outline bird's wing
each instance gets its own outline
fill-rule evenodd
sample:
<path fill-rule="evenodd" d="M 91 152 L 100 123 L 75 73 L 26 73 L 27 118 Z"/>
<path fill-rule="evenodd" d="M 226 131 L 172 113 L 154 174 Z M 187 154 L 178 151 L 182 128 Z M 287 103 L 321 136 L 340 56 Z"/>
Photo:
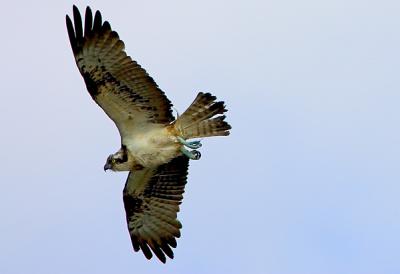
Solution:
<path fill-rule="evenodd" d="M 141 249 L 147 259 L 151 259 L 153 255 L 152 252 L 164 263 L 166 262 L 166 255 L 172 259 L 174 255 L 171 247 L 175 248 L 177 245 L 176 238 L 180 238 L 180 229 L 182 225 L 177 219 L 177 213 L 182 200 L 188 172 L 188 158 L 184 156 L 180 156 L 167 163 L 153 169 L 146 169 L 139 171 L 131 172 L 128 177 L 123 193 L 123 197 L 129 231 L 133 247 L 136 252 Z"/>
<path fill-rule="evenodd" d="M 130 135 L 139 127 L 146 123 L 154 123 L 165 124 L 171 122 L 173 118 L 171 107 L 171 103 L 152 78 L 148 75 L 146 71 L 126 54 L 123 43 L 116 32 L 112 30 L 108 21 L 102 22 L 101 13 L 97 10 L 93 18 L 91 9 L 87 6 L 83 31 L 82 18 L 78 9 L 74 5 L 73 12 L 74 26 L 68 14 L 65 18 L 70 41 L 77 65 L 83 77 L 90 95 L 96 102 L 116 124 L 122 136 Z"/>

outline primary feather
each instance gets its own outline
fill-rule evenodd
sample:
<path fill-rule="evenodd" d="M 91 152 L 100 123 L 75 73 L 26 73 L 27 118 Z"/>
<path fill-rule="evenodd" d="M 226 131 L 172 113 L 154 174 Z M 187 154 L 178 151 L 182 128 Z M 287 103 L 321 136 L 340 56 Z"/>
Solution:
<path fill-rule="evenodd" d="M 112 30 L 110 25 L 107 21 L 103 22 L 100 12 L 96 11 L 93 22 L 92 10 L 87 6 L 85 20 L 85 28 L 83 32 L 82 19 L 79 11 L 75 5 L 73 9 L 74 27 L 68 15 L 66 21 L 71 44 L 77 65 L 83 77 L 89 92 L 92 97 L 115 123 L 123 137 L 132 134 L 143 124 L 148 123 L 167 124 L 174 120 L 171 108 L 172 104 L 146 71 L 126 54 L 123 43 L 116 32 Z"/>

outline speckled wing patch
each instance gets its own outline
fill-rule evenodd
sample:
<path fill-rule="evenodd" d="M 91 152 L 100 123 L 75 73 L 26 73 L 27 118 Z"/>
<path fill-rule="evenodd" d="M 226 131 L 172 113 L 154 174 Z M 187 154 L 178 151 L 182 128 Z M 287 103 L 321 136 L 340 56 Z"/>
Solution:
<path fill-rule="evenodd" d="M 180 156 L 161 166 L 155 169 L 146 169 L 139 171 L 131 172 L 128 177 L 123 193 L 123 197 L 126 213 L 127 221 L 133 247 L 136 252 L 141 249 L 147 259 L 151 259 L 154 253 L 164 264 L 166 261 L 166 255 L 172 259 L 174 254 L 171 248 L 175 248 L 177 245 L 176 238 L 180 237 L 181 224 L 177 219 L 177 213 L 183 198 L 184 188 L 187 180 L 188 166 L 189 159 L 184 156 Z"/>
<path fill-rule="evenodd" d="M 147 122 L 165 124 L 169 123 L 174 119 L 171 109 L 172 105 L 163 92 L 143 68 L 128 56 L 125 51 L 123 42 L 107 21 L 102 21 L 101 13 L 97 10 L 93 18 L 91 9 L 87 6 L 85 15 L 84 30 L 81 14 L 75 5 L 73 11 L 73 17 L 74 25 L 67 14 L 66 23 L 70 41 L 77 65 L 83 77 L 90 95 L 96 102 L 116 124 L 122 135 L 132 133 L 136 126 Z"/>

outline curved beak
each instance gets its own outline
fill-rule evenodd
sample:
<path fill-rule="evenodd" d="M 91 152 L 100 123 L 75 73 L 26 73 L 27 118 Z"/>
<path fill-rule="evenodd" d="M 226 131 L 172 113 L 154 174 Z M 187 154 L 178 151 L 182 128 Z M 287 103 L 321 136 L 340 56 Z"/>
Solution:
<path fill-rule="evenodd" d="M 112 165 L 110 163 L 106 163 L 104 166 L 104 171 L 106 171 L 112 168 Z"/>

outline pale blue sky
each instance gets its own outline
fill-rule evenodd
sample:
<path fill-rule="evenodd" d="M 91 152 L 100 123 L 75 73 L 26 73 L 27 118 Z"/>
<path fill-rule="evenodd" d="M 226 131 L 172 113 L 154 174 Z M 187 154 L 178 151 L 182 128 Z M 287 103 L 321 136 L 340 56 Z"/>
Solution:
<path fill-rule="evenodd" d="M 39 1 L 10 1 L 1 8 L 2 43 L 0 43 L 1 73 L 0 111 L 2 164 L 0 200 L 0 273 L 133 273 L 330 274 L 400 274 L 400 106 L 400 2 L 387 0 L 373 1 L 344 0 L 328 1 L 307 0 L 227 1 Z M 72 14 L 72 3 L 82 10 L 88 3 L 94 10 L 98 8 L 125 42 L 128 53 L 149 72 L 181 113 L 200 91 L 209 91 L 225 101 L 229 109 L 228 118 L 234 128 L 230 137 L 204 140 L 201 160 L 191 164 L 189 179 L 179 217 L 183 224 L 182 236 L 175 251 L 176 258 L 164 265 L 155 260 L 147 261 L 142 254 L 133 253 L 126 226 L 121 194 L 126 173 L 104 173 L 102 168 L 107 156 L 119 148 L 119 135 L 114 125 L 92 101 L 74 63 L 65 26 L 65 13 Z"/>

